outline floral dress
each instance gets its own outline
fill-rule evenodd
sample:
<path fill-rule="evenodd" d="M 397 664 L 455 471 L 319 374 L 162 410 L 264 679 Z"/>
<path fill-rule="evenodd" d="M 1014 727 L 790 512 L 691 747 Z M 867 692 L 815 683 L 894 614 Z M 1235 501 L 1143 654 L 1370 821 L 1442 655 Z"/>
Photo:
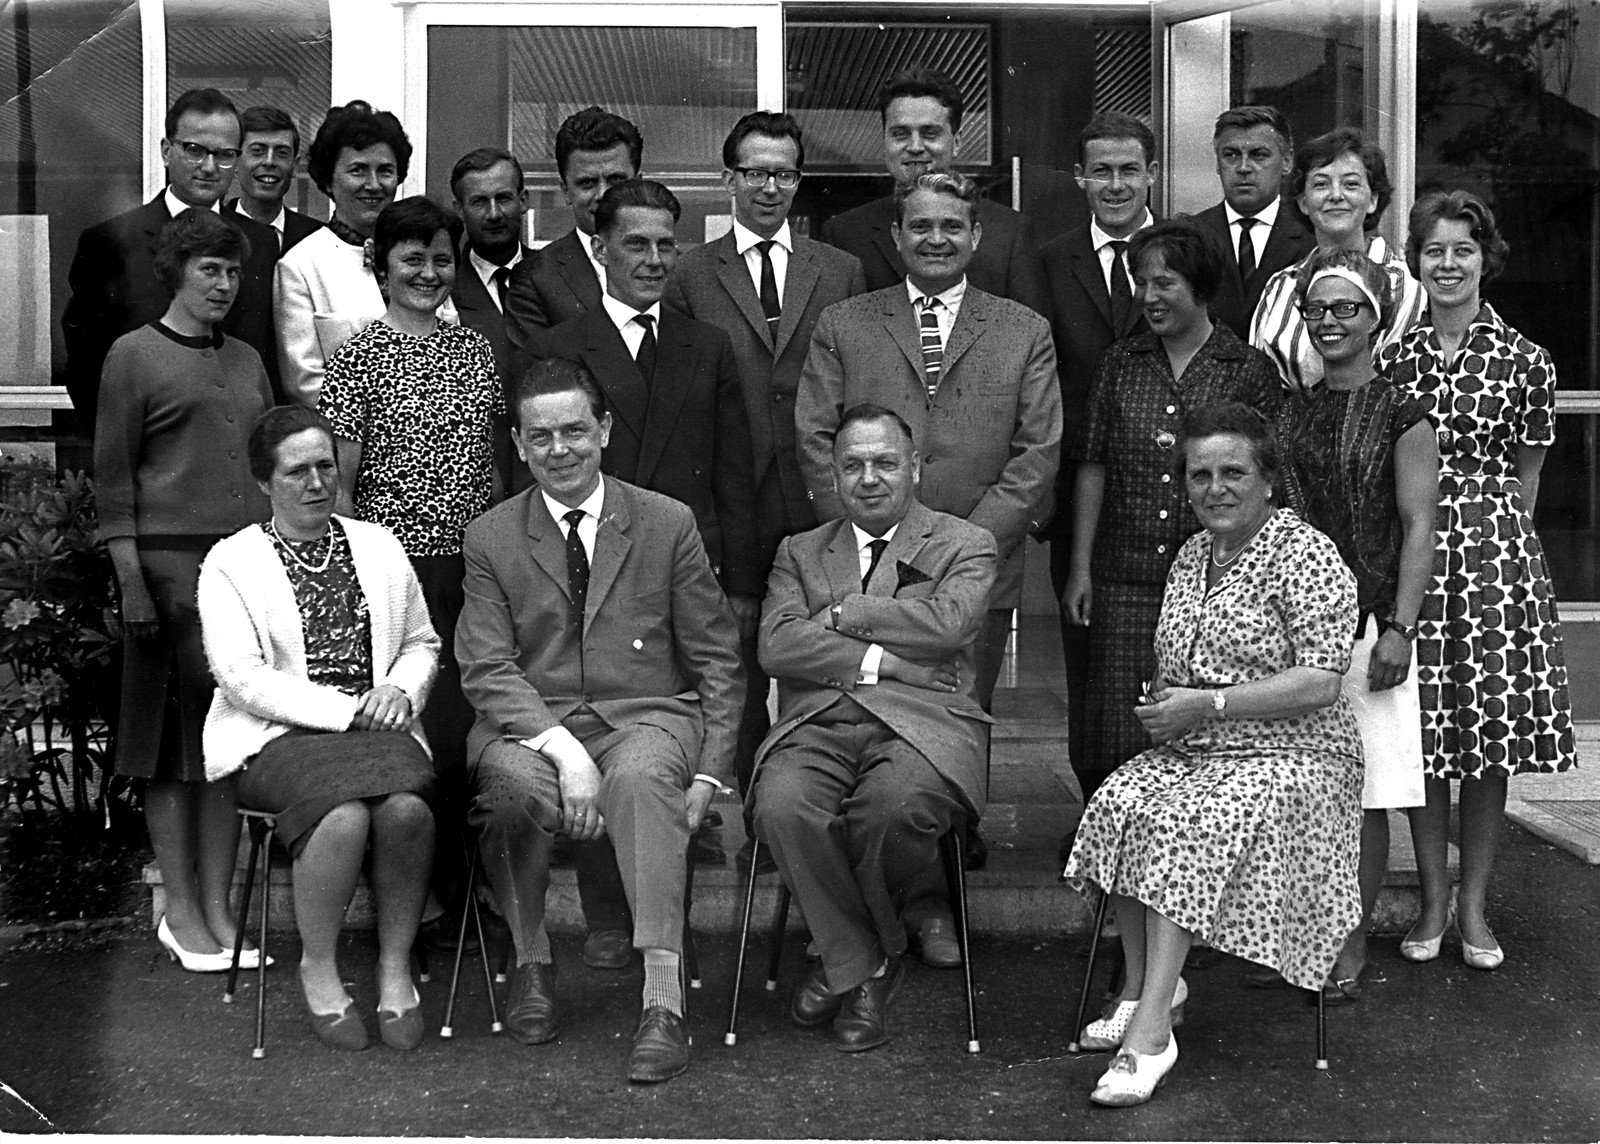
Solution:
<path fill-rule="evenodd" d="M 1085 811 L 1064 876 L 1136 899 L 1161 913 L 1211 947 L 1276 969 L 1298 988 L 1319 989 L 1346 937 L 1362 917 L 1357 877 L 1362 749 L 1353 716 L 1342 696 L 1334 705 L 1295 717 L 1205 719 L 1180 739 L 1147 750 L 1118 769 L 1097 792 Z M 1343 674 L 1347 670 L 1356 615 L 1355 584 L 1332 541 L 1284 508 L 1276 513 L 1211 590 L 1205 584 L 1212 535 L 1204 531 L 1187 540 L 1171 570 L 1156 639 L 1162 677 L 1177 687 L 1216 688 L 1267 678 L 1297 664 Z"/>
<path fill-rule="evenodd" d="M 1421 325 L 1380 360 L 1419 401 L 1436 426 L 1440 459 L 1440 500 L 1433 574 L 1420 616 L 1416 655 L 1422 712 L 1424 762 L 1429 778 L 1475 778 L 1490 773 L 1556 772 L 1576 765 L 1567 673 L 1555 603 L 1542 550 L 1515 471 L 1517 446 L 1549 446 L 1554 440 L 1555 369 L 1546 351 L 1513 330 L 1485 303 L 1470 326 L 1455 359 L 1447 363 L 1432 323 Z"/>

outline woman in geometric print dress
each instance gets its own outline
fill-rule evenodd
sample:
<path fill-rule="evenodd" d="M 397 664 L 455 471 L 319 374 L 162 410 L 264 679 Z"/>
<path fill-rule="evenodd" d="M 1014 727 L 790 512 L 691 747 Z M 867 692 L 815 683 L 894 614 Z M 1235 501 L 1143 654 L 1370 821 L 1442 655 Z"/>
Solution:
<path fill-rule="evenodd" d="M 1466 191 L 1425 194 L 1411 211 L 1408 255 L 1430 298 L 1429 318 L 1383 357 L 1397 382 L 1419 398 L 1437 430 L 1440 459 L 1440 505 L 1433 575 L 1420 617 L 1417 650 L 1426 774 L 1426 805 L 1410 813 L 1423 899 L 1422 914 L 1401 947 L 1408 960 L 1437 958 L 1445 931 L 1456 928 L 1467 966 L 1492 971 L 1505 956 L 1484 919 L 1485 898 L 1500 838 L 1509 775 L 1566 770 L 1576 763 L 1568 684 L 1557 614 L 1543 552 L 1532 522 L 1542 461 L 1554 437 L 1555 370 L 1547 352 L 1512 329 L 1480 296 L 1481 285 L 1500 272 L 1508 249 L 1487 206 Z M 1452 779 L 1459 780 L 1461 882 L 1456 899 L 1449 896 L 1446 854 Z"/>

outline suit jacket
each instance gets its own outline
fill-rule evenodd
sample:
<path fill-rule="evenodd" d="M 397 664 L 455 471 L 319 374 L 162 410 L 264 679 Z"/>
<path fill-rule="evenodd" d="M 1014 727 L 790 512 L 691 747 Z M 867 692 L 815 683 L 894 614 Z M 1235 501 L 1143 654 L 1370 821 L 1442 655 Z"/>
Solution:
<path fill-rule="evenodd" d="M 284 225 L 281 249 L 276 253 L 279 258 L 304 238 L 319 229 L 324 225 L 321 221 L 297 211 L 285 207 Z M 235 197 L 224 204 L 223 211 L 231 216 L 241 216 L 238 206 L 239 199 Z"/>
<path fill-rule="evenodd" d="M 558 357 L 580 362 L 590 370 L 606 394 L 612 417 L 609 443 L 603 453 L 602 470 L 610 476 L 680 500 L 692 509 L 709 556 L 728 594 L 761 595 L 762 583 L 755 523 L 755 501 L 749 428 L 738 370 L 726 332 L 663 307 L 657 335 L 658 353 L 655 377 L 648 387 L 604 306 L 595 309 L 554 329 L 527 349 L 537 357 Z"/>
<path fill-rule="evenodd" d="M 1195 216 L 1195 220 L 1216 246 L 1223 259 L 1224 271 L 1221 289 L 1209 307 L 1211 316 L 1226 325 L 1243 340 L 1248 339 L 1250 323 L 1267 281 L 1272 275 L 1303 259 L 1316 246 L 1315 235 L 1290 201 L 1283 199 L 1258 266 L 1248 281 L 1242 281 L 1238 271 L 1238 253 L 1223 205 L 1219 203 Z"/>
<path fill-rule="evenodd" d="M 1047 292 L 1040 263 L 1040 249 L 1027 216 L 984 198 L 979 202 L 978 221 L 982 229 L 980 244 L 967 270 L 968 281 L 986 292 L 1021 303 L 1041 315 L 1049 316 Z M 903 281 L 907 272 L 889 231 L 896 218 L 892 195 L 835 216 L 822 226 L 822 240 L 854 255 L 862 262 L 868 290 L 878 290 Z"/>
<path fill-rule="evenodd" d="M 1113 342 L 1148 328 L 1141 308 L 1135 305 L 1129 318 L 1119 329 L 1113 321 L 1111 300 L 1098 256 L 1091 242 L 1088 223 L 1052 239 L 1043 249 L 1042 258 L 1050 299 L 1051 327 L 1057 354 L 1063 416 L 1068 433 L 1075 433 L 1087 417 L 1090 388 L 1102 355 Z M 1055 497 L 1055 515 L 1041 535 L 1054 541 L 1070 543 L 1072 530 L 1071 505 L 1076 466 L 1069 463 L 1059 467 Z"/>
<path fill-rule="evenodd" d="M 507 320 L 468 259 L 468 247 L 464 242 L 458 250 L 457 274 L 452 296 L 461 324 L 480 333 L 489 340 L 494 356 L 497 372 L 504 386 L 512 380 L 513 348 L 507 333 Z M 522 249 L 522 258 L 513 274 L 535 256 L 536 252 L 524 245 Z"/>
<path fill-rule="evenodd" d="M 763 577 L 779 539 L 817 524 L 800 468 L 795 435 L 794 404 L 813 330 L 827 305 L 866 291 L 861 265 L 855 257 L 822 243 L 795 235 L 784 283 L 781 315 L 774 341 L 745 260 L 738 252 L 732 232 L 681 256 L 669 284 L 665 303 L 697 320 L 716 326 L 730 335 L 749 417 L 755 487 L 766 493 L 756 508 L 761 541 Z"/>
<path fill-rule="evenodd" d="M 515 351 L 522 351 L 545 332 L 601 306 L 602 288 L 582 244 L 588 241 L 576 228 L 519 263 L 510 281 L 505 317 L 507 334 Z"/>
<path fill-rule="evenodd" d="M 1047 322 L 1020 304 L 985 293 L 969 283 L 957 318 L 946 342 L 941 380 L 934 402 L 928 403 L 917 319 L 904 283 L 837 303 L 825 311 L 814 333 L 797 401 L 796 422 L 802 466 L 820 519 L 841 518 L 844 510 L 833 487 L 832 446 L 840 416 L 851 405 L 867 400 L 896 411 L 909 423 L 923 460 L 919 497 L 928 507 L 969 520 L 993 534 L 1002 563 L 990 607 L 1011 608 L 1020 601 L 1024 537 L 1047 517 L 1059 458 L 1062 419 L 1055 355 Z"/>
<path fill-rule="evenodd" d="M 61 318 L 67 358 L 66 385 L 87 433 L 92 435 L 97 415 L 97 400 L 102 364 L 114 340 L 164 315 L 173 297 L 155 274 L 154 262 L 159 231 L 170 220 L 163 193 L 150 202 L 90 227 L 81 234 L 68 274 L 71 296 Z M 221 329 L 254 348 L 267 367 L 276 398 L 281 400 L 275 364 L 276 352 L 273 332 L 272 277 L 276 239 L 267 229 L 247 218 L 233 217 L 251 243 L 251 255 L 242 268 L 240 291 Z"/>
<path fill-rule="evenodd" d="M 962 679 L 971 679 L 974 668 L 973 642 L 983 622 L 996 571 L 996 550 L 987 531 L 913 501 L 864 592 L 854 535 L 847 520 L 834 521 L 781 542 L 770 580 L 760 630 L 759 661 L 779 685 L 779 720 L 758 750 L 757 764 L 794 729 L 846 695 L 879 718 L 961 791 L 972 810 L 981 812 L 985 800 L 984 775 L 990 719 L 967 690 L 955 695 L 887 679 L 871 686 L 857 686 L 862 658 L 873 642 L 901 656 L 922 661 L 957 657 Z M 842 604 L 836 631 L 829 622 L 832 605 Z"/>
<path fill-rule="evenodd" d="M 585 703 L 613 729 L 646 722 L 674 736 L 696 770 L 722 779 L 730 775 L 745 687 L 735 621 L 711 570 L 690 510 L 670 499 L 610 478 L 603 478 L 605 491 L 581 631 L 571 617 L 564 537 L 536 489 L 527 490 L 490 510 L 468 526 L 464 539 L 464 601 L 454 640 L 464 693 L 478 713 L 466 746 L 470 764 L 497 738 L 522 740 L 539 736 Z"/>

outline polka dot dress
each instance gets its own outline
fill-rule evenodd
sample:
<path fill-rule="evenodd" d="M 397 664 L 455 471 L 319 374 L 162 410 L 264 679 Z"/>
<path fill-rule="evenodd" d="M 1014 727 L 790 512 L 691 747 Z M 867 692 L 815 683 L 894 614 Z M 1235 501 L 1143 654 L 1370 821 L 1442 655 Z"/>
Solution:
<path fill-rule="evenodd" d="M 1554 440 L 1555 371 L 1546 351 L 1507 326 L 1489 305 L 1482 306 L 1453 362 L 1447 363 L 1432 324 L 1423 324 L 1384 356 L 1393 363 L 1395 382 L 1412 390 L 1437 428 L 1440 461 L 1440 509 L 1432 579 L 1420 615 L 1416 651 L 1426 773 L 1433 778 L 1477 778 L 1489 773 L 1558 772 L 1576 765 L 1567 675 L 1557 614 L 1543 553 L 1515 474 L 1516 446 L 1549 446 Z"/>

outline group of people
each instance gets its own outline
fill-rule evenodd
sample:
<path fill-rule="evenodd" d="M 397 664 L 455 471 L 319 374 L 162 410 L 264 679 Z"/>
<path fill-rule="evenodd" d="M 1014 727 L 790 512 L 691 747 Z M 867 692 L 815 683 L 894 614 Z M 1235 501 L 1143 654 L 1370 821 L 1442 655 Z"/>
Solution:
<path fill-rule="evenodd" d="M 1553 366 L 1481 299 L 1506 253 L 1488 208 L 1461 191 L 1422 196 L 1403 258 L 1373 235 L 1390 195 L 1383 152 L 1344 128 L 1296 148 L 1284 117 L 1264 106 L 1225 111 L 1214 138 L 1224 202 L 1194 218 L 1152 219 L 1157 141 L 1139 119 L 1104 111 L 1082 128 L 1074 171 L 1092 218 L 1041 247 L 1029 223 L 954 170 L 963 96 L 942 74 L 914 65 L 887 80 L 879 100 L 892 194 L 830 219 L 815 242 L 789 222 L 806 155 L 794 116 L 753 111 L 732 126 L 721 156 L 733 222 L 724 237 L 680 253 L 677 197 L 643 171 L 640 128 L 596 106 L 568 117 L 553 143 L 573 231 L 536 252 L 523 243 L 524 171 L 512 153 L 482 147 L 455 163 L 449 210 L 423 195 L 395 200 L 412 152 L 399 120 L 359 102 L 330 110 L 308 148 L 309 175 L 334 204 L 326 226 L 284 207 L 301 140 L 287 115 L 195 89 L 167 114 L 162 196 L 81 236 L 64 323 L 74 404 L 93 424 L 101 519 L 122 591 L 126 671 L 116 767 L 139 777 L 168 902 L 159 940 L 189 970 L 226 968 L 238 925 L 229 900 L 241 805 L 272 813 L 293 860 L 301 981 L 315 1034 L 340 1049 L 370 1043 L 334 960 L 342 912 L 367 861 L 378 911 L 378 1035 L 405 1050 L 424 1036 L 409 955 L 421 927 L 442 924 L 474 847 L 515 952 L 505 1023 L 526 1044 L 552 1041 L 563 1024 L 544 903 L 557 845 L 570 845 L 588 930 L 581 957 L 599 969 L 644 962 L 641 1013 L 626 1071 L 634 1082 L 664 1081 L 689 1067 L 682 972 L 687 850 L 730 781 L 810 927 L 817 961 L 791 997 L 791 1018 L 854 1052 L 884 1044 L 907 953 L 946 968 L 961 957 L 937 859 L 940 837 L 962 831 L 969 864 L 981 864 L 992 702 L 1031 535 L 1051 541 L 1069 694 L 1068 749 L 1088 807 L 1061 854 L 1069 880 L 1110 897 L 1126 959 L 1121 991 L 1081 1043 L 1117 1052 L 1092 1099 L 1138 1104 L 1173 1066 L 1192 941 L 1260 963 L 1264 982 L 1359 997 L 1366 923 L 1386 869 L 1389 808 L 1410 811 L 1424 902 L 1404 955 L 1427 961 L 1457 926 L 1468 965 L 1500 963 L 1483 909 L 1509 774 L 1572 765 L 1572 727 L 1553 601 L 1530 515 L 1553 426 Z M 1445 862 L 1453 778 L 1461 781 L 1461 889 L 1452 895 Z"/>

